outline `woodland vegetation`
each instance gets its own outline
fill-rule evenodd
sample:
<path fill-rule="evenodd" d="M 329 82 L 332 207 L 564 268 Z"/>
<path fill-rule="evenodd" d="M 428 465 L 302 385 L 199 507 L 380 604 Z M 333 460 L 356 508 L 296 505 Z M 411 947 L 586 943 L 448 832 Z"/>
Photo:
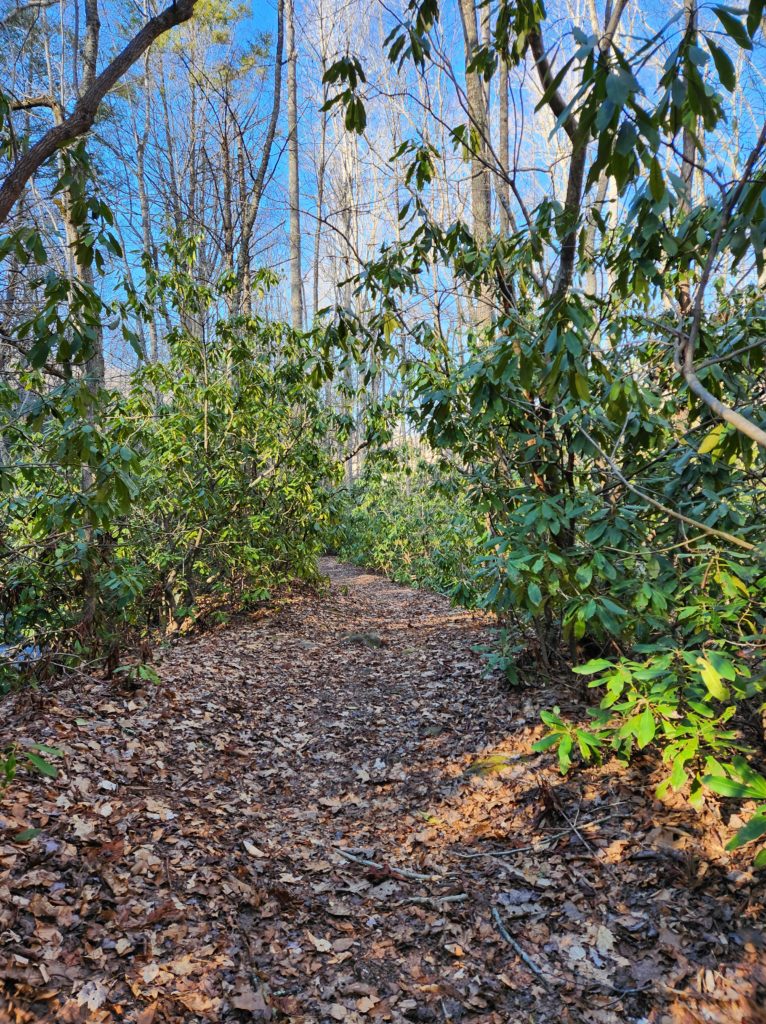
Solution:
<path fill-rule="evenodd" d="M 487 663 L 519 688 L 580 674 L 594 705 L 587 724 L 550 707 L 538 750 L 549 749 L 564 774 L 582 764 L 654 752 L 666 768 L 658 796 L 681 792 L 695 807 L 723 795 L 744 815 L 730 848 L 749 845 L 756 867 L 765 867 L 766 445 L 766 50 L 763 0 L 742 9 L 698 0 L 549 0 L 396 0 L 395 4 L 296 0 L 241 5 L 231 0 L 175 0 L 164 11 L 119 0 L 1 0 L 0 111 L 0 689 L 54 689 L 63 678 L 152 679 L 149 650 L 167 636 L 260 607 L 291 580 L 320 585 L 317 557 L 327 551 L 492 615 L 496 628 Z M 56 750 L 3 748 L 8 783 L 21 763 L 55 775 Z"/>

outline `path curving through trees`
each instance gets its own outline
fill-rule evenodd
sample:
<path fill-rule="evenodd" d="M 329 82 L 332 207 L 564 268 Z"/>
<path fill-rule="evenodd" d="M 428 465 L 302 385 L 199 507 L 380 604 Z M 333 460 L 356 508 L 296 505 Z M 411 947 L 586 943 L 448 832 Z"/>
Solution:
<path fill-rule="evenodd" d="M 652 769 L 647 760 L 617 778 L 606 765 L 562 782 L 546 755 L 530 755 L 530 745 L 540 734 L 539 709 L 556 701 L 577 707 L 568 689 L 510 690 L 500 678 L 486 678 L 477 645 L 486 640 L 486 623 L 436 597 L 326 558 L 329 593 L 294 592 L 269 611 L 175 643 L 156 665 L 162 684 L 127 693 L 96 681 L 40 699 L 18 694 L 3 706 L 12 739 L 52 744 L 65 752 L 58 779 L 20 774 L 3 802 L 0 847 L 0 1020 L 60 1022 L 331 1021 L 577 1022 L 756 1021 L 762 953 L 753 876 L 729 870 L 715 827 L 680 804 L 657 812 L 645 799 Z M 11 838 L 29 827 L 41 832 L 24 843 Z"/>

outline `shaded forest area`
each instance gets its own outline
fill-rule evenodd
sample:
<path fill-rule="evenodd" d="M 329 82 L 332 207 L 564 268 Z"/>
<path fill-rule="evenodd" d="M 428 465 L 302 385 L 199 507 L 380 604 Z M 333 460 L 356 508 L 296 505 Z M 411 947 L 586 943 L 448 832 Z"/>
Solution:
<path fill-rule="evenodd" d="M 628 0 L 401 0 L 382 2 L 176 0 L 164 10 L 120 0 L 0 1 L 0 897 L 0 1018 L 11 1021 L 382 1020 L 760 1021 L 766 1018 L 760 869 L 766 868 L 764 419 L 766 302 L 766 56 L 763 0 L 742 8 L 684 0 L 640 6 Z M 327 849 L 292 864 L 290 845 Z M 246 809 L 231 795 L 242 772 Z"/>

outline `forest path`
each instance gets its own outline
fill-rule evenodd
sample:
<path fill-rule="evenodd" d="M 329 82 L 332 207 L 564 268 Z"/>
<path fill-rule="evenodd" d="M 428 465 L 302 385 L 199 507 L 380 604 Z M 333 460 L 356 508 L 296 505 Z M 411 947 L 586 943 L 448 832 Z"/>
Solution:
<path fill-rule="evenodd" d="M 689 887 L 690 862 L 680 837 L 696 842 L 694 819 L 681 810 L 654 830 L 641 786 L 597 768 L 562 783 L 546 757 L 528 757 L 531 742 L 540 735 L 539 708 L 552 702 L 551 692 L 509 691 L 503 681 L 485 678 L 481 656 L 472 649 L 488 637 L 481 619 L 450 608 L 447 601 L 325 558 L 321 566 L 332 582 L 328 595 L 295 592 L 274 609 L 178 642 L 158 659 L 162 685 L 127 694 L 95 681 L 76 693 L 61 691 L 39 705 L 19 695 L 5 705 L 16 738 L 47 742 L 65 750 L 65 767 L 56 781 L 20 774 L 1 810 L 5 831 L 0 834 L 0 1021 L 155 1023 L 208 1021 L 378 1022 L 601 1022 L 699 1020 L 692 1016 L 663 1017 L 656 1008 L 702 965 L 708 1005 L 737 982 L 723 1020 L 745 1020 L 757 946 L 748 931 L 748 889 L 731 888 L 725 905 L 715 898 L 719 869 L 713 865 L 705 887 Z M 23 845 L 2 837 L 32 825 L 42 833 Z M 492 773 L 476 772 L 475 763 L 494 758 Z M 713 973 L 726 952 L 731 969 Z"/>

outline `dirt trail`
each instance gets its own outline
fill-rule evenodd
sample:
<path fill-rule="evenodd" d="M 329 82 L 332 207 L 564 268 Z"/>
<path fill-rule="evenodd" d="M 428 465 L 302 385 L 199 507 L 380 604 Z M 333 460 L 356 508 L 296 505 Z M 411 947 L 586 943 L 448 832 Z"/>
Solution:
<path fill-rule="evenodd" d="M 562 782 L 547 758 L 528 755 L 539 734 L 539 707 L 573 700 L 560 690 L 510 691 L 500 679 L 487 679 L 476 646 L 488 639 L 482 622 L 433 595 L 404 588 L 329 559 L 321 564 L 332 583 L 327 596 L 299 592 L 262 617 L 251 617 L 171 646 L 156 665 L 163 684 L 127 694 L 96 682 L 37 701 L 20 695 L 4 703 L 4 740 L 48 742 L 65 750 L 64 767 L 55 781 L 20 774 L 0 810 L 0 1021 L 157 1023 L 206 1021 L 489 1022 L 763 1021 L 761 894 L 752 877 L 722 851 L 726 829 L 678 807 L 651 807 L 651 762 L 638 763 L 629 776 L 595 768 Z M 10 837 L 31 826 L 41 834 L 21 845 Z"/>

